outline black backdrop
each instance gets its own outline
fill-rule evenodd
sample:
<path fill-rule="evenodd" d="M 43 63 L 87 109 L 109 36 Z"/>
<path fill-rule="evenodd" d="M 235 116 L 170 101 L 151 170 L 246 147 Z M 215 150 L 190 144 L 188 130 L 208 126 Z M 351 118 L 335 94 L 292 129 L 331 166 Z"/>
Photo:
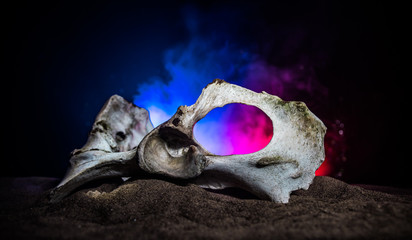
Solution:
<path fill-rule="evenodd" d="M 163 51 L 187 38 L 181 9 L 189 5 L 185 2 L 156 2 L 144 5 L 137 2 L 88 1 L 79 3 L 67 2 L 38 3 L 29 1 L 2 8 L 4 13 L 2 25 L 3 50 L 6 62 L 2 83 L 3 119 L 7 123 L 3 140 L 8 143 L 2 150 L 8 154 L 1 158 L 1 176 L 41 176 L 62 177 L 68 165 L 69 152 L 83 145 L 95 116 L 107 98 L 116 92 L 131 101 L 136 91 L 136 83 L 162 71 Z M 346 161 L 342 179 L 351 183 L 377 184 L 410 187 L 407 177 L 408 126 L 407 118 L 408 106 L 406 98 L 408 78 L 401 74 L 404 25 L 403 6 L 372 3 L 315 1 L 257 2 L 249 3 L 209 1 L 204 3 L 188 4 L 201 12 L 212 12 L 218 9 L 241 9 L 245 14 L 240 26 L 231 33 L 244 44 L 264 45 L 266 60 L 278 65 L 294 59 L 294 54 L 280 55 L 282 44 L 276 44 L 287 38 L 287 30 L 282 36 L 271 30 L 281 27 L 311 27 L 309 38 L 321 39 L 316 47 L 310 44 L 302 45 L 297 52 L 323 52 L 329 57 L 318 70 L 319 80 L 330 90 L 330 107 L 321 114 L 337 113 L 344 122 L 347 145 Z"/>

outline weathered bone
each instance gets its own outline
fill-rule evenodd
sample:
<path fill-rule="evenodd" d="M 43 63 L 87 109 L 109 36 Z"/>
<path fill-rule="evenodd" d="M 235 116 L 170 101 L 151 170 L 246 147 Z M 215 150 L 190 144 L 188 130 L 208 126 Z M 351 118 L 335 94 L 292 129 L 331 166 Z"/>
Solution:
<path fill-rule="evenodd" d="M 148 112 L 144 109 L 136 106 L 117 95 L 113 95 L 105 104 L 97 116 L 94 123 L 86 144 L 80 149 L 73 150 L 70 161 L 71 166 L 61 182 L 51 193 L 50 197 L 52 202 L 57 201 L 70 194 L 73 190 L 82 185 L 93 180 L 111 177 L 126 177 L 134 175 L 139 169 L 134 159 L 137 147 L 140 142 L 147 133 L 153 129 L 153 125 L 150 121 Z"/>
<path fill-rule="evenodd" d="M 173 117 L 147 134 L 138 146 L 138 163 L 142 169 L 149 172 L 177 178 L 194 178 L 195 183 L 207 188 L 239 187 L 247 190 L 262 198 L 284 203 L 288 202 L 291 192 L 298 189 L 307 189 L 315 176 L 315 172 L 324 160 L 324 138 L 326 127 L 306 106 L 303 102 L 286 101 L 265 92 L 259 93 L 217 79 L 205 87 L 196 103 L 191 106 L 180 106 Z M 241 103 L 257 107 L 266 113 L 273 123 L 273 137 L 267 146 L 261 150 L 250 154 L 222 156 L 212 154 L 203 148 L 196 140 L 193 135 L 193 126 L 213 109 L 231 103 Z"/>

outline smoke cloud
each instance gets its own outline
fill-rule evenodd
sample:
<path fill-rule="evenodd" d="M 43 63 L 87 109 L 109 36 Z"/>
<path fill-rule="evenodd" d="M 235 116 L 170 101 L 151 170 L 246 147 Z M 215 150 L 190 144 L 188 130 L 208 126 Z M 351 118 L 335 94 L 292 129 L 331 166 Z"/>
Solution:
<path fill-rule="evenodd" d="M 217 23 L 212 20 L 204 21 L 204 19 L 214 19 L 210 16 L 206 16 L 190 8 L 184 12 L 189 36 L 186 41 L 167 50 L 164 54 L 164 68 L 167 76 L 154 76 L 138 86 L 137 93 L 134 97 L 134 103 L 149 110 L 152 123 L 156 126 L 169 119 L 181 105 L 193 105 L 204 87 L 215 79 L 219 78 L 231 83 L 237 84 L 258 92 L 264 91 L 278 96 L 286 100 L 304 100 L 309 107 L 325 102 L 328 96 L 328 91 L 318 80 L 309 60 L 303 56 L 293 63 L 286 66 L 278 67 L 265 61 L 265 57 L 254 51 L 255 47 L 248 47 L 235 40 L 236 36 L 226 32 L 215 31 L 209 35 L 203 34 L 201 30 Z M 210 152 L 221 155 L 242 154 L 258 151 L 268 144 L 272 136 L 273 127 L 271 122 L 265 114 L 257 108 L 240 104 L 232 104 L 212 111 L 195 125 L 194 132 L 195 138 Z M 229 25 L 219 29 L 230 29 Z M 220 21 L 219 24 L 231 24 Z"/>

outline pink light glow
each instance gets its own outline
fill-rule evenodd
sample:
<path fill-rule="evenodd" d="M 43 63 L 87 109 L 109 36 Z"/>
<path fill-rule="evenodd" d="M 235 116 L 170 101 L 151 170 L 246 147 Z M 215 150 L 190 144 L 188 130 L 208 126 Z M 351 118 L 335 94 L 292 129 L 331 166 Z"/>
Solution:
<path fill-rule="evenodd" d="M 224 155 L 253 153 L 262 149 L 269 143 L 273 135 L 273 126 L 271 120 L 259 109 L 255 107 L 241 104 L 230 104 L 220 109 L 216 109 L 195 125 L 194 133 L 197 140 L 209 151 L 215 154 Z M 214 121 L 214 119 L 219 119 L 218 121 Z"/>
<path fill-rule="evenodd" d="M 261 111 L 257 108 L 245 105 L 238 105 L 238 111 L 235 117 L 230 118 L 231 121 L 227 129 L 227 135 L 230 139 L 230 142 L 232 147 L 232 151 L 227 154 L 246 154 L 255 152 L 260 150 L 264 148 L 269 143 L 272 138 L 273 134 L 273 128 L 271 120 Z"/>

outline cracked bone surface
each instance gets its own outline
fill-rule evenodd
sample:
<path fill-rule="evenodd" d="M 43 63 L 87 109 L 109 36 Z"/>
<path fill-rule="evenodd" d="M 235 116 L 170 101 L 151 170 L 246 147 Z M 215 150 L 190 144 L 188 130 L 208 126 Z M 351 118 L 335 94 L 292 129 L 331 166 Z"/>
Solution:
<path fill-rule="evenodd" d="M 228 187 L 237 187 L 242 188 L 264 199 L 269 199 L 276 202 L 287 203 L 291 192 L 298 189 L 307 189 L 315 176 L 315 172 L 324 160 L 324 136 L 326 132 L 326 128 L 322 121 L 311 112 L 303 102 L 291 101 L 284 101 L 278 97 L 265 92 L 257 93 L 242 87 L 217 79 L 204 88 L 196 103 L 191 106 L 180 106 L 172 118 L 160 125 L 143 138 L 137 149 L 139 167 L 146 171 L 176 178 L 191 179 L 201 187 L 217 189 Z M 254 106 L 260 109 L 273 121 L 273 137 L 267 146 L 259 151 L 250 154 L 221 156 L 212 154 L 202 147 L 193 136 L 193 126 L 215 108 L 224 106 L 231 103 L 239 103 Z"/>
<path fill-rule="evenodd" d="M 81 149 L 77 149 L 72 152 L 70 160 L 71 165 L 62 181 L 50 194 L 50 200 L 53 202 L 58 201 L 69 194 L 78 187 L 90 181 L 100 179 L 112 177 L 126 177 L 134 175 L 139 169 L 134 159 L 138 145 L 146 134 L 154 128 L 149 119 L 149 114 L 146 110 L 126 101 L 125 99 L 117 95 L 113 95 L 107 101 L 97 116 L 90 132 L 86 143 Z"/>

